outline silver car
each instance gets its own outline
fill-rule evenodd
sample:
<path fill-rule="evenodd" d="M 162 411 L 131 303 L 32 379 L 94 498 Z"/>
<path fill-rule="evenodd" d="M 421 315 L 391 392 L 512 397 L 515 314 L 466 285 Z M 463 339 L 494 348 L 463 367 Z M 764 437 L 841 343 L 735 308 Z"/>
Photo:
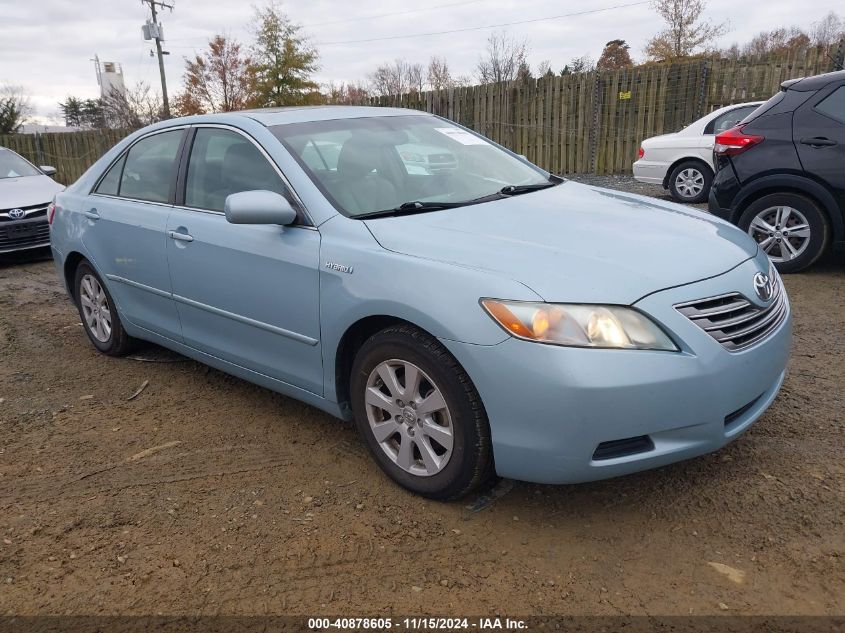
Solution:
<path fill-rule="evenodd" d="M 13 151 L 0 147 L 0 254 L 46 247 L 50 244 L 49 226 L 47 220 L 48 207 L 54 196 L 65 188 L 50 177 L 56 173 L 56 169 L 49 166 L 37 167 Z"/>

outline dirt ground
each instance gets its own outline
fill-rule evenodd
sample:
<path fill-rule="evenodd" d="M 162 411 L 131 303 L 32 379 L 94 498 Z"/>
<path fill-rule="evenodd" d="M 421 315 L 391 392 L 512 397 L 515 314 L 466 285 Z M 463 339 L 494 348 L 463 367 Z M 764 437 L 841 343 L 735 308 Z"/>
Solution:
<path fill-rule="evenodd" d="M 415 497 L 389 482 L 369 458 L 352 427 L 307 406 L 150 346 L 138 356 L 163 362 L 104 358 L 87 342 L 75 310 L 63 294 L 51 262 L 4 261 L 0 273 L 0 614 L 495 614 L 845 614 L 845 459 L 845 260 L 830 258 L 811 272 L 785 279 L 795 314 L 795 343 L 786 384 L 771 410 L 740 439 L 715 454 L 625 478 L 574 486 L 542 486 L 509 481 L 499 485 L 504 495 L 483 511 L 469 512 L 466 502 L 442 504 Z"/>

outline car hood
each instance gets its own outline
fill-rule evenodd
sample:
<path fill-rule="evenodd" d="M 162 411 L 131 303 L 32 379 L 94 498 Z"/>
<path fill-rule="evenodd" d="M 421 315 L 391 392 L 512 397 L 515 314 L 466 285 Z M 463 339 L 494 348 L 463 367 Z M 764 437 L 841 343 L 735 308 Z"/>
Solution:
<path fill-rule="evenodd" d="M 64 186 L 57 183 L 48 176 L 42 175 L 14 178 L 0 178 L 0 209 L 6 209 L 44 204 L 51 202 L 55 194 L 63 190 Z"/>
<path fill-rule="evenodd" d="M 701 211 L 638 196 L 567 182 L 559 186 L 510 198 L 448 210 L 365 221 L 378 243 L 391 251 L 495 272 L 525 284 L 547 301 L 624 303 L 629 304 L 652 292 L 722 274 L 756 254 L 757 247 L 753 240 L 736 228 Z"/>

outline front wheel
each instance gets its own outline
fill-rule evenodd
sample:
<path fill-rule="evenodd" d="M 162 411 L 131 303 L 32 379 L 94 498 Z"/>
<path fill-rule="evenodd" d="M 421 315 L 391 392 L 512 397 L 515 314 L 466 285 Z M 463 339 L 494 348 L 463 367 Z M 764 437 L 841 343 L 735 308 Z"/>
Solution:
<path fill-rule="evenodd" d="M 411 325 L 397 325 L 382 330 L 365 342 L 354 360 L 350 386 L 352 406 L 357 428 L 375 460 L 385 473 L 405 488 L 429 498 L 447 500 L 464 496 L 492 479 L 493 463 L 488 420 L 479 396 L 468 375 L 452 356 L 436 339 Z"/>
<path fill-rule="evenodd" d="M 791 273 L 800 271 L 815 263 L 823 253 L 829 239 L 830 230 L 826 216 L 814 201 L 804 196 L 790 193 L 778 193 L 766 195 L 754 202 L 741 214 L 738 225 L 751 236 L 766 253 L 779 271 L 783 273 Z"/>

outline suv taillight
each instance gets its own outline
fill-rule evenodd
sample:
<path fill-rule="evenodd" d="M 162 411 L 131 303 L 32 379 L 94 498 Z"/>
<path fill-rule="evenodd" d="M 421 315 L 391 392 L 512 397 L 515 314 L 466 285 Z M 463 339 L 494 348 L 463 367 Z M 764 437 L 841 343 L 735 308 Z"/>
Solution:
<path fill-rule="evenodd" d="M 743 125 L 739 125 L 717 135 L 715 139 L 714 153 L 718 155 L 729 156 L 734 156 L 741 153 L 766 139 L 762 136 L 743 133 Z"/>
<path fill-rule="evenodd" d="M 48 225 L 52 225 L 55 215 L 56 210 L 56 206 L 55 202 L 51 202 L 48 206 L 47 211 L 47 215 Z"/>
<path fill-rule="evenodd" d="M 641 159 L 644 157 L 644 148 L 642 147 L 641 146 L 638 150 L 638 158 Z"/>

